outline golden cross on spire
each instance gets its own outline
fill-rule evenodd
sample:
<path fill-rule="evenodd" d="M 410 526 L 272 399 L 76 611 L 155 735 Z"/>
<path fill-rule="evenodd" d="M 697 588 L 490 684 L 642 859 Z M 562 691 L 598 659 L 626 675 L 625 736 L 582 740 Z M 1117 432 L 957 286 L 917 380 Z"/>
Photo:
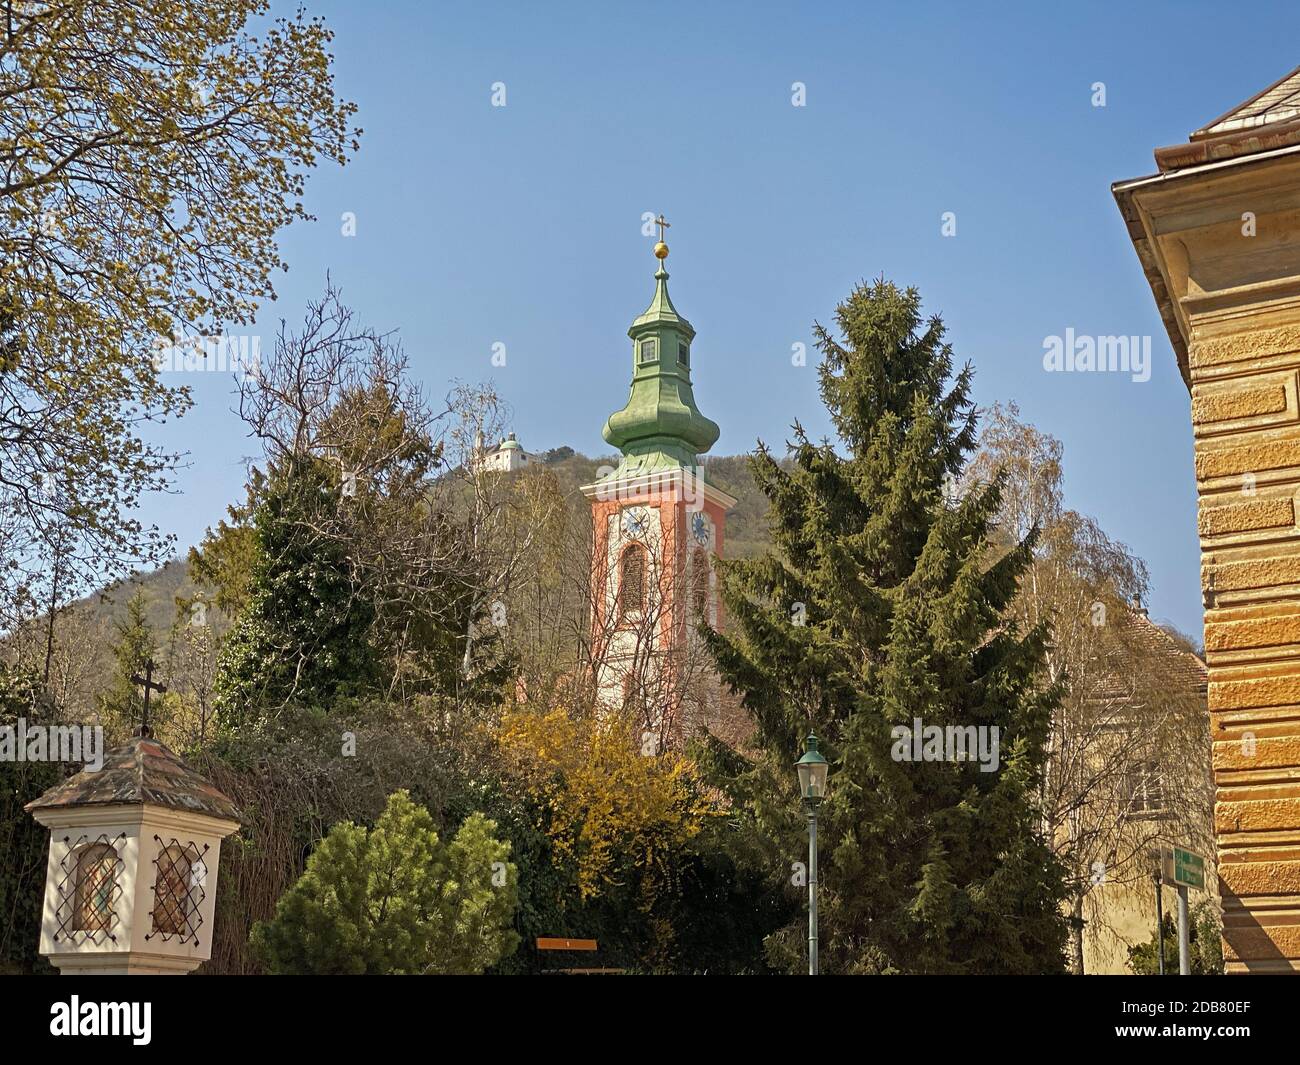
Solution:
<path fill-rule="evenodd" d="M 661 263 L 665 260 L 669 252 L 668 246 L 664 239 L 666 229 L 671 227 L 662 213 L 652 222 L 659 227 L 659 239 L 654 248 L 654 254 Z M 655 275 L 658 277 L 659 273 Z"/>

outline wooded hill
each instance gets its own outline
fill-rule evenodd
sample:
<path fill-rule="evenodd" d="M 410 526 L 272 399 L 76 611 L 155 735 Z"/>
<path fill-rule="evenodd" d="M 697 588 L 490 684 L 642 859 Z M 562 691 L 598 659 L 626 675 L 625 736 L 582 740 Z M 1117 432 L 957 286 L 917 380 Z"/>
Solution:
<path fill-rule="evenodd" d="M 184 557 L 177 557 L 156 570 L 140 574 L 115 587 L 103 590 L 80 601 L 77 606 L 89 611 L 92 618 L 111 625 L 125 617 L 126 604 L 139 588 L 143 592 L 147 620 L 156 633 L 165 633 L 178 619 L 177 598 L 189 601 L 199 590 L 190 578 L 188 565 Z M 706 462 L 707 476 L 716 486 L 737 498 L 738 502 L 728 516 L 726 532 L 726 553 L 728 557 L 749 557 L 758 553 L 769 543 L 765 523 L 767 501 L 755 485 L 747 465 L 747 455 L 710 457 Z M 562 488 L 576 506 L 582 503 L 578 487 L 596 480 L 599 467 L 612 465 L 615 460 L 608 456 L 592 458 L 565 446 L 535 456 L 558 478 Z"/>

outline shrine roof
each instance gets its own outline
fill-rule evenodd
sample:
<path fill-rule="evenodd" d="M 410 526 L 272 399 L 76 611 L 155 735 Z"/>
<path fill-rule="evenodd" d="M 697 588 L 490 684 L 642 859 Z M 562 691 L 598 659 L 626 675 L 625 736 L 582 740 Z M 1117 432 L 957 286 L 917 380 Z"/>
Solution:
<path fill-rule="evenodd" d="M 149 804 L 236 821 L 240 820 L 240 814 L 233 801 L 153 736 L 136 735 L 125 744 L 106 753 L 101 767 L 97 770 L 86 768 L 26 805 L 27 812 L 39 809 L 81 806 L 127 804 Z"/>

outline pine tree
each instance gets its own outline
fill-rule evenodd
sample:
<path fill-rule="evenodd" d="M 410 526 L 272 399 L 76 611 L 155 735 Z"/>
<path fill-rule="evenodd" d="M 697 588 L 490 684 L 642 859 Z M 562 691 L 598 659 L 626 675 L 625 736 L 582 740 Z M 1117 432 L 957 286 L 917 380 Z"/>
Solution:
<path fill-rule="evenodd" d="M 515 951 L 520 937 L 511 927 L 518 901 L 517 870 L 509 858 L 511 845 L 497 836 L 496 823 L 479 813 L 471 813 L 448 844 L 441 843 L 428 810 L 413 803 L 403 789 L 390 796 L 384 812 L 371 831 L 347 821 L 335 825 L 308 860 L 304 874 L 279 901 L 273 921 L 255 925 L 251 939 L 254 952 L 272 972 L 284 974 L 477 974 Z"/>
<path fill-rule="evenodd" d="M 729 614 L 726 634 L 705 633 L 721 674 L 754 718 L 759 756 L 725 782 L 733 797 L 779 838 L 791 862 L 801 857 L 803 822 L 791 767 L 811 727 L 831 763 L 830 797 L 821 806 L 821 962 L 827 972 L 1036 973 L 1063 969 L 1062 874 L 1040 836 L 1036 800 L 1050 715 L 1061 694 L 1042 680 L 1046 630 L 1016 631 L 1007 610 L 1030 558 L 1032 536 L 1001 552 L 989 540 L 1000 497 L 998 481 L 970 487 L 960 499 L 953 489 L 977 440 L 969 364 L 955 374 L 940 318 L 922 322 L 919 295 L 882 280 L 858 286 L 836 312 L 842 342 L 818 324 L 821 394 L 839 441 L 814 443 L 797 423 L 791 463 L 779 463 L 761 441 L 750 464 L 770 504 L 774 549 L 759 558 L 722 563 L 719 586 Z M 925 726 L 998 728 L 999 762 L 994 772 L 974 760 L 906 761 L 896 728 L 920 718 Z M 802 928 L 794 926 L 769 941 L 769 952 L 794 968 L 802 955 Z"/>

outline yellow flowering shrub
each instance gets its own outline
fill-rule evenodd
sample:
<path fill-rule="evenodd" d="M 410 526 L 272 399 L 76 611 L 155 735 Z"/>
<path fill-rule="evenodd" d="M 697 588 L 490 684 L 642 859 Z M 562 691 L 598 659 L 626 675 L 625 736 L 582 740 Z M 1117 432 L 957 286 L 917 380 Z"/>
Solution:
<path fill-rule="evenodd" d="M 615 883 L 622 856 L 653 873 L 666 872 L 671 853 L 699 833 L 704 818 L 714 813 L 694 779 L 690 762 L 673 752 L 644 756 L 634 727 L 619 717 L 573 716 L 564 709 L 538 710 L 521 707 L 506 712 L 498 728 L 497 741 L 511 773 L 548 811 L 544 826 L 558 858 L 576 863 L 579 891 L 584 900 L 599 894 L 604 886 Z"/>

